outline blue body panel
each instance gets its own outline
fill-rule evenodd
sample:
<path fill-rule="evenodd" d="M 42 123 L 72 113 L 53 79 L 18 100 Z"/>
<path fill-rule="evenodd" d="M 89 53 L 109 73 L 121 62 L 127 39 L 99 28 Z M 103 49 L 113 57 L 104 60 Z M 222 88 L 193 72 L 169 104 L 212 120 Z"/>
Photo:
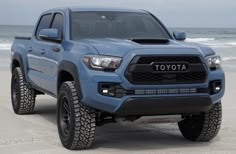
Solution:
<path fill-rule="evenodd" d="M 131 95 L 118 98 L 103 96 L 98 93 L 98 83 L 103 82 L 109 82 L 120 83 L 122 87 L 128 90 L 156 89 L 169 88 L 207 88 L 210 80 L 221 80 L 223 89 L 217 94 L 209 96 L 211 97 L 213 103 L 218 103 L 224 94 L 225 79 L 223 70 L 219 69 L 215 71 L 211 71 L 205 62 L 208 75 L 207 80 L 203 83 L 199 84 L 157 85 L 133 85 L 125 78 L 124 74 L 127 67 L 133 58 L 137 55 L 192 55 L 199 56 L 204 63 L 207 56 L 213 55 L 216 53 L 210 48 L 203 45 L 178 41 L 171 39 L 169 43 L 164 45 L 142 45 L 129 40 L 113 39 L 106 38 L 102 39 L 89 39 L 77 41 L 70 41 L 70 24 L 69 17 L 70 11 L 114 11 L 137 12 L 147 13 L 147 12 L 139 10 L 92 8 L 62 8 L 60 9 L 54 9 L 43 13 L 43 14 L 59 12 L 64 15 L 64 39 L 61 44 L 43 41 L 40 41 L 35 38 L 36 27 L 31 39 L 32 40 L 15 39 L 12 48 L 12 57 L 17 53 L 21 55 L 23 62 L 26 80 L 46 91 L 43 91 L 56 97 L 58 92 L 57 89 L 58 67 L 62 61 L 67 61 L 76 65 L 83 97 L 82 102 L 94 108 L 112 113 L 117 111 L 124 101 L 131 97 L 157 97 L 154 95 Z M 82 57 L 88 54 L 93 54 L 108 55 L 122 57 L 122 62 L 119 68 L 114 72 L 107 72 L 92 70 L 87 67 L 82 61 Z M 160 97 L 183 96 L 187 95 L 174 94 L 169 95 L 157 95 Z M 59 48 L 60 52 L 56 53 L 51 51 L 55 47 Z M 200 94 L 189 94 L 186 96 L 196 96 Z M 33 47 L 33 50 L 29 52 L 29 47 Z"/>

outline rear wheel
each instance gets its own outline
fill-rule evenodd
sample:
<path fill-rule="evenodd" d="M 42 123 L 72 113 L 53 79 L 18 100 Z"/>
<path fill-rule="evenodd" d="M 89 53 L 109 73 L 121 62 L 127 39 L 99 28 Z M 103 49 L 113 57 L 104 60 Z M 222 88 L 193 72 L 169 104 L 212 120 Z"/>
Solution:
<path fill-rule="evenodd" d="M 212 108 L 207 112 L 196 115 L 187 116 L 184 120 L 178 123 L 179 128 L 182 134 L 186 139 L 194 141 L 209 141 L 213 139 L 218 133 L 220 129 L 222 118 L 222 109 L 221 102 L 217 102 L 219 103 L 214 104 Z"/>
<path fill-rule="evenodd" d="M 16 114 L 28 114 L 33 113 L 35 104 L 35 99 L 36 95 L 35 94 L 35 90 L 28 85 L 26 83 L 23 77 L 21 69 L 18 67 L 16 67 L 13 71 L 11 82 L 11 95 L 12 105 L 13 109 Z"/>
<path fill-rule="evenodd" d="M 82 104 L 79 97 L 77 92 L 75 83 L 71 81 L 67 81 L 62 84 L 60 88 L 58 99 L 58 103 L 57 122 L 59 135 L 62 143 L 64 147 L 71 150 L 84 149 L 90 148 L 92 144 L 94 139 L 95 133 L 96 124 L 95 115 L 95 110 Z"/>

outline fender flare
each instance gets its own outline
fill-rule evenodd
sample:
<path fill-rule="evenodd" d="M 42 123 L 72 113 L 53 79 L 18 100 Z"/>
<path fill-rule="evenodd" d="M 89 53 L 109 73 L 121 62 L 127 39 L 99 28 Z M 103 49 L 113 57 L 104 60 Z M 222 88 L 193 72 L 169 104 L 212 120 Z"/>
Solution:
<path fill-rule="evenodd" d="M 77 91 L 80 98 L 81 100 L 83 97 L 80 84 L 79 73 L 77 70 L 77 68 L 75 64 L 71 62 L 67 61 L 62 61 L 59 65 L 58 69 L 57 80 L 57 93 L 59 92 L 60 84 L 59 86 L 60 77 L 60 75 L 59 77 L 61 71 L 65 71 L 71 74 L 75 82 Z"/>
<path fill-rule="evenodd" d="M 12 57 L 11 66 L 11 72 L 13 72 L 13 68 L 14 68 L 13 64 L 13 60 L 14 62 L 15 60 L 19 63 L 21 71 L 22 71 L 23 77 L 25 81 L 28 81 L 28 78 L 26 74 L 27 70 L 25 67 L 24 62 L 22 57 L 19 53 L 15 52 L 14 53 Z"/>

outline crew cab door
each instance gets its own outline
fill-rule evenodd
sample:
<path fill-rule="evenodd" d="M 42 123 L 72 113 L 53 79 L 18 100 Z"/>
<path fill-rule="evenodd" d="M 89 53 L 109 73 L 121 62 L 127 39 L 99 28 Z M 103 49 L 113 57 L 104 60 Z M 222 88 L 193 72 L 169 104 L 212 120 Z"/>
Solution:
<path fill-rule="evenodd" d="M 57 90 L 57 76 L 58 68 L 59 54 L 64 51 L 62 45 L 61 47 L 61 43 L 50 41 L 42 41 L 41 43 L 44 48 L 42 49 L 44 50 L 42 56 L 40 60 L 42 75 L 43 75 L 41 81 L 41 86 L 43 89 L 47 89 L 50 93 L 56 94 Z M 60 13 L 55 13 L 53 16 L 52 24 L 51 24 L 50 28 L 55 29 L 57 29 L 62 40 L 63 40 L 63 36 L 64 30 L 63 32 L 64 26 L 63 15 Z"/>
<path fill-rule="evenodd" d="M 51 24 L 51 22 L 53 15 L 51 14 L 46 14 L 42 16 L 38 24 L 34 35 L 28 48 L 27 54 L 28 62 L 28 74 L 29 78 L 33 84 L 37 86 L 37 87 L 41 87 L 42 71 L 40 62 L 42 57 L 42 52 L 44 47 L 42 46 L 41 41 L 39 37 L 39 33 L 41 29 L 49 28 Z"/>

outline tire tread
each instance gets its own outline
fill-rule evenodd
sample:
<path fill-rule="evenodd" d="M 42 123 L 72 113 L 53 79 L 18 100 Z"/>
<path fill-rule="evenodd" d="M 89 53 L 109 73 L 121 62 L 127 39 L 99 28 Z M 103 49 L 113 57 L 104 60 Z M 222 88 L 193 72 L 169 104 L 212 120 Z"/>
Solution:
<path fill-rule="evenodd" d="M 19 84 L 19 95 L 17 99 L 19 104 L 17 106 L 14 110 L 16 114 L 29 114 L 33 113 L 35 105 L 35 101 L 36 95 L 35 90 L 28 85 L 27 84 L 25 81 L 21 70 L 20 67 L 16 67 L 13 72 L 13 75 L 17 75 Z M 13 99 L 12 100 L 13 102 Z"/>
<path fill-rule="evenodd" d="M 204 113 L 199 114 L 201 115 L 197 115 L 190 117 L 189 117 L 182 121 L 178 123 L 179 127 L 180 130 L 182 134 L 186 139 L 194 141 L 205 142 L 212 140 L 218 133 L 220 129 L 222 118 L 222 107 L 221 102 L 217 102 L 219 103 L 214 104 L 211 109 L 208 112 Z"/>
<path fill-rule="evenodd" d="M 69 143 L 63 143 L 64 146 L 68 149 L 73 150 L 77 150 L 86 149 L 91 147 L 94 140 L 96 126 L 95 121 L 95 110 L 81 103 L 74 81 L 68 81 L 63 83 L 60 91 L 64 89 L 65 88 L 67 92 L 69 92 L 71 97 L 72 105 L 73 103 L 74 115 L 74 120 L 75 124 L 73 130 L 72 136 L 71 134 L 71 139 Z"/>

